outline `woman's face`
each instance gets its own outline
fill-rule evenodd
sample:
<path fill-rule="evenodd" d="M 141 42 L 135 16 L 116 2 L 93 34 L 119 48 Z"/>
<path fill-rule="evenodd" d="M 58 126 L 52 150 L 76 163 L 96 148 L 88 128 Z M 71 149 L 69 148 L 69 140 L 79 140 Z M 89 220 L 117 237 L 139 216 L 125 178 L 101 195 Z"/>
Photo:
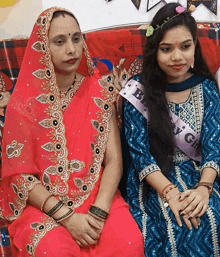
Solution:
<path fill-rule="evenodd" d="M 194 61 L 195 47 L 195 43 L 191 34 L 189 30 L 185 26 L 181 25 L 172 28 L 166 31 L 162 40 L 159 44 L 157 54 L 157 58 L 158 64 L 162 70 L 166 73 L 168 82 L 171 83 L 178 83 L 183 81 L 188 78 L 190 74 L 188 70 Z"/>
<path fill-rule="evenodd" d="M 74 18 L 70 16 L 65 14 L 65 18 L 61 15 L 57 17 L 52 20 L 48 35 L 49 39 L 49 45 L 51 53 L 52 61 L 54 65 L 55 72 L 60 74 L 67 75 L 75 72 L 79 65 L 81 60 L 83 48 L 83 40 L 81 32 L 77 23 Z"/>

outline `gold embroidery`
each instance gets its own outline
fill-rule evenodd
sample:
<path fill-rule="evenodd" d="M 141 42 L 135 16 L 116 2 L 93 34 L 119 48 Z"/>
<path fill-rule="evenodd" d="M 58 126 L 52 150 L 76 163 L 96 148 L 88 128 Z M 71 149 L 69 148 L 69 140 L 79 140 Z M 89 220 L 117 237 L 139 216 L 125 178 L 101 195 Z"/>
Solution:
<path fill-rule="evenodd" d="M 11 221 L 15 219 L 20 216 L 22 212 L 26 205 L 26 202 L 28 198 L 28 191 L 30 191 L 36 184 L 40 184 L 42 183 L 33 176 L 34 175 L 25 174 L 21 174 L 22 179 L 17 180 L 17 184 L 13 183 L 11 185 L 15 194 L 17 195 L 17 198 L 14 198 L 14 203 L 10 202 L 9 201 L 9 206 L 13 214 L 6 217 L 7 220 Z"/>
<path fill-rule="evenodd" d="M 34 76 L 40 79 L 44 79 L 45 77 L 45 71 L 41 69 L 38 70 L 32 73 Z"/>
<path fill-rule="evenodd" d="M 75 160 L 71 160 L 69 163 L 69 170 L 71 173 L 74 172 L 78 172 L 82 170 L 84 167 L 85 169 L 85 163 L 82 161 Z"/>
<path fill-rule="evenodd" d="M 46 104 L 47 102 L 47 95 L 46 94 L 42 94 L 40 95 L 35 99 L 41 103 Z"/>
<path fill-rule="evenodd" d="M 45 119 L 39 122 L 39 123 L 42 127 L 47 128 L 51 128 L 51 120 L 49 119 Z"/>
<path fill-rule="evenodd" d="M 7 157 L 10 158 L 15 157 L 19 157 L 21 153 L 21 149 L 22 149 L 24 145 L 23 144 L 16 142 L 18 141 L 13 140 L 11 144 L 7 145 L 6 149 Z"/>
<path fill-rule="evenodd" d="M 26 245 L 26 249 L 29 254 L 29 256 L 33 256 L 32 257 L 35 255 L 36 248 L 41 239 L 46 235 L 46 233 L 54 228 L 59 226 L 59 224 L 55 222 L 52 218 L 48 217 L 43 217 L 41 218 L 42 222 L 38 222 L 32 223 L 30 225 L 31 228 L 35 230 L 30 236 L 30 239 L 31 243 Z"/>
<path fill-rule="evenodd" d="M 36 42 L 32 45 L 32 47 L 33 49 L 39 52 L 41 52 L 45 51 L 45 46 L 42 42 L 38 41 Z"/>
<path fill-rule="evenodd" d="M 41 147 L 45 150 L 49 152 L 53 152 L 55 149 L 54 145 L 52 144 L 54 143 L 49 142 L 47 143 L 42 146 Z"/>

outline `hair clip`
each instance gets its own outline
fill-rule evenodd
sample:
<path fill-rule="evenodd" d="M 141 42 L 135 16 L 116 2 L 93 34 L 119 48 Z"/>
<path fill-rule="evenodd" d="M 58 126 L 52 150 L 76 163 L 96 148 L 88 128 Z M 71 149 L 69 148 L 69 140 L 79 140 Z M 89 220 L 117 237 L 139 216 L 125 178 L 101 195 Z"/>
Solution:
<path fill-rule="evenodd" d="M 163 27 L 164 25 L 165 24 L 176 17 L 183 13 L 187 12 L 187 11 L 184 7 L 180 6 L 178 6 L 175 8 L 176 14 L 172 17 L 167 17 L 166 20 L 165 19 L 161 25 L 156 25 L 156 28 L 153 28 L 153 26 L 149 26 L 147 29 L 146 33 L 146 37 L 148 37 L 152 35 L 153 35 L 154 32 L 159 29 Z M 188 10 L 189 12 L 193 12 L 195 10 L 195 6 L 194 5 L 190 5 Z"/>
<path fill-rule="evenodd" d="M 151 26 L 150 25 L 147 29 L 146 33 L 146 37 L 148 37 L 152 35 L 154 31 L 154 28 Z"/>

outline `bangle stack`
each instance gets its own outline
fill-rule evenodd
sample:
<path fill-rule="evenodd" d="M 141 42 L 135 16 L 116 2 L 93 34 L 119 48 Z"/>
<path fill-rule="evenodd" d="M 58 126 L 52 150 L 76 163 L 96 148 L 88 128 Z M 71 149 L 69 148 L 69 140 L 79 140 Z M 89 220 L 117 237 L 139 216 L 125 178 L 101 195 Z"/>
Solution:
<path fill-rule="evenodd" d="M 49 213 L 45 213 L 49 216 L 50 216 L 54 215 L 59 209 L 61 209 L 64 204 L 63 201 L 60 200 L 50 211 L 47 212 Z"/>
<path fill-rule="evenodd" d="M 74 214 L 74 210 L 70 209 L 69 210 L 66 214 L 65 214 L 59 218 L 54 220 L 57 222 L 60 222 L 68 218 L 69 217 Z"/>
<path fill-rule="evenodd" d="M 172 190 L 178 187 L 172 184 L 168 184 L 168 185 L 163 188 L 165 189 L 163 189 L 161 194 L 164 199 L 166 200 L 166 195 Z"/>
<path fill-rule="evenodd" d="M 90 209 L 88 211 L 89 214 L 95 218 L 102 221 L 106 221 L 109 213 L 103 210 L 102 209 L 91 204 Z"/>

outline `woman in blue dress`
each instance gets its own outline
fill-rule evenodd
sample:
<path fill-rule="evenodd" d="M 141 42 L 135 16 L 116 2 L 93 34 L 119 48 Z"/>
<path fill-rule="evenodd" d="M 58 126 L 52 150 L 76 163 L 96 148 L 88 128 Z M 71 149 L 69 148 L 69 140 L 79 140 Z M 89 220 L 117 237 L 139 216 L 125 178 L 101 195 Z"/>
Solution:
<path fill-rule="evenodd" d="M 143 73 L 134 76 L 120 93 L 125 97 L 123 111 L 122 138 L 124 153 L 124 160 L 126 171 L 126 199 L 130 206 L 130 211 L 141 229 L 145 243 L 145 256 L 196 256 L 220 256 L 220 194 L 218 182 L 220 159 L 220 108 L 217 83 L 211 74 L 202 56 L 198 39 L 196 22 L 187 10 L 175 3 L 170 3 L 161 8 L 154 17 L 146 35 L 147 39 Z"/>

